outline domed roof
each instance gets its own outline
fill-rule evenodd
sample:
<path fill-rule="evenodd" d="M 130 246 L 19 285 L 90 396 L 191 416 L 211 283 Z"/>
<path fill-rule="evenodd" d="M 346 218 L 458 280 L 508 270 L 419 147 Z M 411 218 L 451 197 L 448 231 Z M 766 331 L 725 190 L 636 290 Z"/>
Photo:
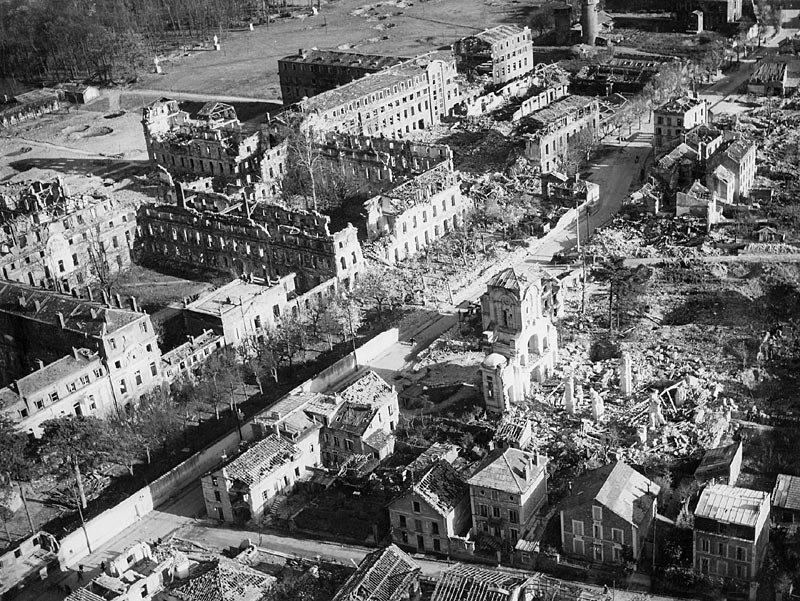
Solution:
<path fill-rule="evenodd" d="M 502 355 L 498 353 L 491 353 L 484 359 L 482 363 L 482 367 L 491 369 L 495 369 L 498 367 L 507 365 L 507 359 Z"/>

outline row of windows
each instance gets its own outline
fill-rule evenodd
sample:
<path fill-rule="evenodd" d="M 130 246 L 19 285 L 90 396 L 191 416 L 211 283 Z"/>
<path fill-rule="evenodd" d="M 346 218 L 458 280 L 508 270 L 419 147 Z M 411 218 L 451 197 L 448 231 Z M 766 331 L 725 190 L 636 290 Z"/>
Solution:
<path fill-rule="evenodd" d="M 572 534 L 577 537 L 585 536 L 584 521 L 572 519 Z M 592 525 L 592 538 L 599 540 L 604 540 L 604 529 L 602 525 L 595 520 Z M 611 540 L 616 543 L 623 544 L 624 542 L 624 530 L 616 528 L 611 528 Z"/>
<path fill-rule="evenodd" d="M 414 532 L 421 533 L 425 531 L 424 525 L 427 523 L 420 519 L 413 519 Z M 432 534 L 436 535 L 440 534 L 439 522 L 435 521 L 428 522 L 430 526 L 429 530 Z M 405 515 L 400 515 L 399 518 L 401 528 L 406 529 L 408 528 L 408 521 Z M 414 500 L 415 511 L 419 513 L 419 503 Z"/>
<path fill-rule="evenodd" d="M 519 524 L 519 512 L 515 510 L 504 511 L 503 508 L 496 506 L 491 506 L 483 504 L 478 504 L 479 515 L 486 518 L 490 517 L 500 519 L 502 519 L 507 512 L 507 518 L 510 523 L 515 524 Z"/>
<path fill-rule="evenodd" d="M 726 557 L 740 561 L 747 561 L 748 553 L 745 547 L 731 545 L 721 542 L 717 542 L 712 546 L 711 541 L 706 538 L 700 538 L 700 548 L 702 552 L 718 555 L 722 557 Z"/>
<path fill-rule="evenodd" d="M 744 579 L 749 578 L 749 566 L 742 564 L 734 564 L 734 571 L 730 570 L 727 562 L 719 560 L 713 561 L 708 558 L 703 557 L 699 558 L 697 567 L 703 575 L 715 575 L 724 577 L 733 576 Z"/>

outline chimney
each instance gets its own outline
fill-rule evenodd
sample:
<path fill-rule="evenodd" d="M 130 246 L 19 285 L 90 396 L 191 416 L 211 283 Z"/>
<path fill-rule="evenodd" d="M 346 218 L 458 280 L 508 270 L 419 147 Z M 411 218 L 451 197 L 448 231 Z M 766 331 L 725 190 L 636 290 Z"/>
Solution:
<path fill-rule="evenodd" d="M 88 285 L 86 289 L 87 291 L 87 297 L 89 301 L 94 301 L 94 295 L 91 287 L 89 286 Z"/>
<path fill-rule="evenodd" d="M 117 308 L 122 308 L 121 296 L 118 294 L 114 294 L 115 297 Z"/>
<path fill-rule="evenodd" d="M 35 299 L 34 302 L 34 307 L 36 312 L 39 312 L 41 309 L 41 301 L 37 299 Z"/>
<path fill-rule="evenodd" d="M 101 290 L 103 304 L 107 306 L 110 306 L 110 301 L 108 293 L 105 290 Z"/>
<path fill-rule="evenodd" d="M 298 56 L 301 58 L 306 58 L 306 54 L 303 48 L 299 48 L 298 52 Z"/>
<path fill-rule="evenodd" d="M 44 362 L 40 359 L 36 359 L 36 362 L 37 370 L 40 370 L 44 368 Z"/>
<path fill-rule="evenodd" d="M 65 328 L 65 320 L 64 315 L 63 313 L 59 311 L 60 312 L 56 312 L 56 313 L 61 330 Z"/>
<path fill-rule="evenodd" d="M 79 352 L 77 348 L 73 347 L 72 348 L 73 356 L 76 361 L 79 360 Z"/>
<path fill-rule="evenodd" d="M 131 296 L 130 299 L 131 310 L 135 312 L 139 312 L 139 310 L 137 300 L 135 296 Z"/>

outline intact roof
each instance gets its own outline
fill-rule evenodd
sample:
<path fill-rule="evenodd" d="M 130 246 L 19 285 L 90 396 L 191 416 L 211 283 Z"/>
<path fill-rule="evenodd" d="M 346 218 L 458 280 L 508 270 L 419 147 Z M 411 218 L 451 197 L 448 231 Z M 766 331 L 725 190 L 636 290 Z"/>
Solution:
<path fill-rule="evenodd" d="M 282 58 L 279 62 L 286 62 L 346 67 L 377 70 L 392 66 L 411 59 L 411 57 L 401 57 L 331 50 L 312 49 Z"/>
<path fill-rule="evenodd" d="M 539 477 L 544 470 L 543 466 L 537 465 L 535 455 L 531 453 L 512 448 L 498 450 L 488 456 L 481 467 L 468 481 L 469 485 L 495 489 L 513 493 L 524 493 Z"/>
<path fill-rule="evenodd" d="M 508 601 L 515 597 L 515 593 L 528 582 L 530 578 L 524 574 L 464 564 L 456 564 L 444 572 L 440 578 L 431 597 L 431 601 Z"/>
<path fill-rule="evenodd" d="M 562 504 L 562 508 L 576 507 L 586 503 L 599 504 L 631 524 L 640 524 L 652 503 L 660 491 L 660 487 L 623 462 L 615 462 L 590 471 L 582 475 L 575 481 L 570 495 Z"/>
<path fill-rule="evenodd" d="M 67 376 L 72 375 L 76 380 L 80 372 L 100 363 L 99 355 L 86 349 L 81 349 L 75 353 L 65 356 L 17 380 L 17 387 L 20 396 L 28 398 L 44 389 L 61 381 Z"/>
<path fill-rule="evenodd" d="M 492 44 L 523 33 L 523 29 L 514 25 L 505 24 L 490 28 L 472 36 L 490 44 Z"/>
<path fill-rule="evenodd" d="M 292 459 L 299 451 L 296 446 L 277 434 L 272 434 L 234 459 L 225 466 L 225 472 L 229 478 L 240 481 L 249 486 L 261 481 L 268 475 Z"/>
<path fill-rule="evenodd" d="M 235 311 L 240 312 L 242 304 L 249 303 L 263 294 L 274 292 L 281 294 L 281 290 L 284 290 L 283 294 L 285 297 L 284 277 L 275 285 L 265 285 L 247 282 L 238 278 L 202 296 L 189 304 L 185 309 L 214 316 Z"/>
<path fill-rule="evenodd" d="M 17 102 L 24 104 L 32 104 L 42 102 L 50 102 L 58 99 L 58 94 L 55 90 L 47 88 L 33 90 L 17 95 L 14 97 Z"/>
<path fill-rule="evenodd" d="M 273 577 L 255 570 L 235 561 L 220 558 L 201 567 L 199 573 L 190 576 L 188 581 L 180 583 L 169 591 L 171 595 L 182 601 L 259 601 L 263 598 L 264 594 L 277 580 Z"/>
<path fill-rule="evenodd" d="M 707 450 L 704 455 L 702 460 L 695 472 L 695 476 L 705 476 L 710 477 L 714 474 L 726 472 L 730 466 L 741 446 L 741 442 L 737 442 L 726 446 Z"/>
<path fill-rule="evenodd" d="M 772 504 L 777 507 L 800 511 L 800 477 L 791 475 L 779 474 L 772 495 Z"/>
<path fill-rule="evenodd" d="M 421 568 L 411 557 L 395 545 L 391 543 L 387 548 L 377 550 L 367 555 L 358 566 L 357 570 L 353 573 L 336 593 L 331 601 L 398 601 L 407 597 L 409 587 L 417 581 Z"/>
<path fill-rule="evenodd" d="M 52 291 L 35 288 L 15 282 L 3 281 L 0 285 L 0 313 L 17 316 L 21 318 L 44 323 L 56 328 L 61 328 L 58 312 L 64 316 L 64 329 L 96 338 L 101 338 L 141 319 L 144 315 L 127 309 L 105 306 L 101 303 L 82 299 Z"/>
<path fill-rule="evenodd" d="M 436 511 L 443 515 L 447 514 L 452 510 L 469 495 L 469 488 L 467 484 L 450 464 L 443 460 L 439 460 L 423 475 L 419 482 L 412 486 L 412 490 Z"/>
<path fill-rule="evenodd" d="M 715 484 L 704 488 L 694 513 L 695 517 L 707 518 L 715 521 L 752 527 L 756 526 L 761 508 L 764 503 L 769 503 L 769 493 L 738 487 L 734 487 L 722 484 Z"/>

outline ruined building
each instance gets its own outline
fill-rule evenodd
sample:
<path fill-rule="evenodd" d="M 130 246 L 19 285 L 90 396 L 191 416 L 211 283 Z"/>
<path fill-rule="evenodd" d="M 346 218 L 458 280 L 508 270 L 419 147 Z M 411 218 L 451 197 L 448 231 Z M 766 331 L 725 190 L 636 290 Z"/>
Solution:
<path fill-rule="evenodd" d="M 236 202 L 221 195 L 196 194 L 177 205 L 145 206 L 140 210 L 138 227 L 140 240 L 138 248 L 145 260 L 167 261 L 187 267 L 200 266 L 229 273 L 235 276 L 246 274 L 269 280 L 295 273 L 297 290 L 305 291 L 334 277 L 349 287 L 364 265 L 356 228 L 350 224 L 334 233 L 329 230 L 330 218 L 314 211 L 292 210 L 265 203 Z"/>
<path fill-rule="evenodd" d="M 135 213 L 136 207 L 131 203 L 101 196 L 71 195 L 60 179 L 49 183 L 35 182 L 19 186 L 6 186 L 0 189 L 0 222 L 2 229 L 0 244 L 0 266 L 3 278 L 36 286 L 68 292 L 85 283 L 101 279 L 130 264 L 136 224 Z"/>
<path fill-rule="evenodd" d="M 523 76 L 534 69 L 533 46 L 530 30 L 527 26 L 523 29 L 513 25 L 500 25 L 462 39 L 456 42 L 453 47 L 458 63 L 458 69 L 465 72 L 474 71 L 491 75 L 493 84 L 501 85 Z"/>
<path fill-rule="evenodd" d="M 482 319 L 484 334 L 484 345 L 489 352 L 481 365 L 482 386 L 487 412 L 499 414 L 507 410 L 511 404 L 522 401 L 529 392 L 531 379 L 543 382 L 552 370 L 557 358 L 558 347 L 557 332 L 552 320 L 558 313 L 558 290 L 553 281 L 541 275 L 536 279 L 529 279 L 508 267 L 494 276 L 487 284 L 487 292 L 481 297 Z"/>
<path fill-rule="evenodd" d="M 466 215 L 472 205 L 471 201 L 461 193 L 458 173 L 453 170 L 452 162 L 449 160 L 388 191 L 369 199 L 364 205 L 367 215 L 367 238 L 374 242 L 371 249 L 380 259 L 391 263 L 403 260 L 415 254 L 435 240 L 462 226 Z"/>
<path fill-rule="evenodd" d="M 76 357 L 76 349 L 85 349 L 69 365 L 75 379 L 64 385 L 71 392 L 89 384 L 77 372 L 85 364 L 91 363 L 94 376 L 101 377 L 108 373 L 114 405 L 119 408 L 136 402 L 141 395 L 161 381 L 160 362 L 161 355 L 153 326 L 148 315 L 140 311 L 134 298 L 126 307 L 118 294 L 112 298 L 103 292 L 102 301 L 94 300 L 90 291 L 87 298 L 79 298 L 75 289 L 71 295 L 34 288 L 14 282 L 1 282 L 0 287 L 0 330 L 4 335 L 0 344 L 0 376 L 4 386 L 16 380 L 26 383 L 15 391 L 24 396 L 24 405 L 16 417 L 22 420 L 58 401 L 67 393 L 56 390 L 65 374 L 61 369 L 52 374 L 48 371 L 34 381 L 24 379 L 33 369 L 38 371 L 68 356 Z M 44 377 L 53 378 L 52 390 L 43 390 L 41 398 L 28 397 L 23 390 L 39 388 Z M 102 373 L 95 373 L 95 353 Z"/>
<path fill-rule="evenodd" d="M 295 54 L 279 59 L 278 68 L 283 106 L 288 106 L 307 98 L 346 84 L 370 74 L 411 59 L 407 57 L 395 57 L 379 55 L 372 55 L 332 50 L 320 50 L 313 47 L 311 50 L 301 49 Z"/>
<path fill-rule="evenodd" d="M 399 138 L 413 131 L 425 129 L 440 122 L 442 118 L 452 114 L 453 109 L 460 101 L 460 92 L 456 79 L 456 66 L 454 57 L 448 52 L 432 52 L 367 75 L 347 84 L 306 99 L 297 104 L 297 108 L 305 115 L 311 128 L 319 134 L 331 132 Z"/>
<path fill-rule="evenodd" d="M 286 147 L 285 139 L 267 125 L 244 124 L 240 122 L 233 107 L 219 102 L 207 102 L 194 117 L 180 108 L 177 101 L 164 98 L 144 107 L 142 122 L 149 157 L 152 164 L 161 168 L 184 187 L 197 191 L 223 191 L 228 186 L 247 189 L 251 195 L 263 198 L 277 193 L 278 181 L 283 175 Z"/>

